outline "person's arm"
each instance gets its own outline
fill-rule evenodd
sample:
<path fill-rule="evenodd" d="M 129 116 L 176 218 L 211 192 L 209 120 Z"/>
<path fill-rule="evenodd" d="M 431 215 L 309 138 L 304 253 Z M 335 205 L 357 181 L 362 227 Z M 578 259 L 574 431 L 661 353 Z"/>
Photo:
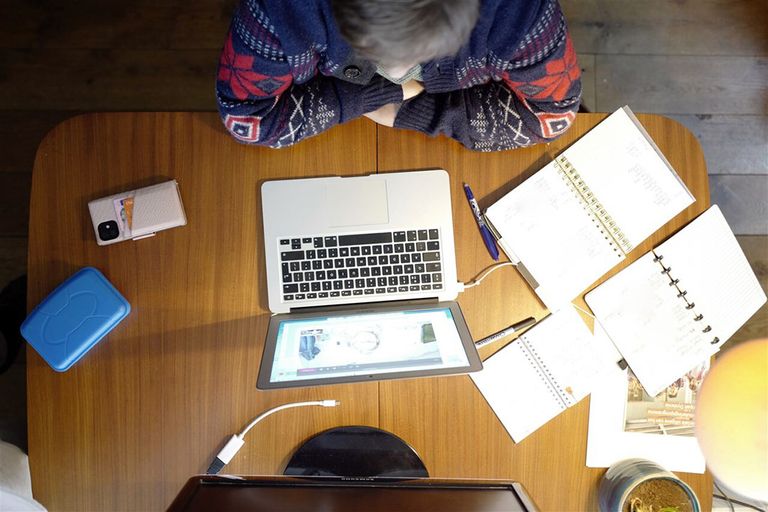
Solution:
<path fill-rule="evenodd" d="M 579 105 L 581 93 L 580 68 L 558 4 L 552 0 L 545 4 L 532 28 L 507 63 L 500 80 L 449 93 L 430 94 L 424 93 L 402 104 L 395 119 L 394 127 L 415 129 L 431 135 L 443 134 L 457 140 L 470 149 L 488 151 L 516 148 L 553 140 L 566 131 L 572 122 Z"/>
<path fill-rule="evenodd" d="M 287 146 L 319 133 L 331 127 L 375 110 L 386 104 L 402 101 L 402 89 L 377 75 L 368 85 L 357 85 L 318 73 L 317 64 L 322 55 L 310 48 L 305 57 L 312 71 L 301 74 L 307 79 L 295 80 L 292 67 L 259 0 L 243 0 L 235 15 L 219 63 L 216 90 L 219 111 L 226 128 L 239 142 L 276 147 Z"/>
<path fill-rule="evenodd" d="M 374 111 L 364 114 L 364 116 L 379 124 L 393 128 L 394 121 L 400 107 L 401 103 L 389 103 L 381 107 Z M 411 80 L 401 85 L 402 91 L 403 101 L 406 101 L 422 93 L 424 89 L 422 84 L 415 80 Z"/>

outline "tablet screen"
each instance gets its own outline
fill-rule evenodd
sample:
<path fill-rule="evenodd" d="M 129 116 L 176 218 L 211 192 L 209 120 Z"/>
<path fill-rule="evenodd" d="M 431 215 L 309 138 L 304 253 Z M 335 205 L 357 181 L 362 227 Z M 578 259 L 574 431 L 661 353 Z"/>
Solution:
<path fill-rule="evenodd" d="M 305 313 L 275 316 L 271 323 L 264 363 L 269 363 L 268 382 L 272 384 L 303 383 L 309 384 L 318 380 L 342 382 L 399 376 L 411 376 L 442 373 L 459 373 L 469 371 L 473 365 L 470 356 L 477 355 L 460 311 L 455 303 L 445 303 L 424 307 L 383 307 L 379 310 L 348 310 L 329 313 Z M 263 366 L 259 388 L 263 382 Z M 265 359 L 271 351 L 271 359 Z"/>

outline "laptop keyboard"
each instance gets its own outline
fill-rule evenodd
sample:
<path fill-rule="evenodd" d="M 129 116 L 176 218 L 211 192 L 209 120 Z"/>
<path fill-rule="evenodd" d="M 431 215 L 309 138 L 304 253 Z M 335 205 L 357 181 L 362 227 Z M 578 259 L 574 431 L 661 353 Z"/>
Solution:
<path fill-rule="evenodd" d="M 282 299 L 286 302 L 343 297 L 409 293 L 434 290 L 443 291 L 443 275 L 439 229 L 419 229 L 421 230 L 395 231 L 347 235 L 278 239 L 282 273 Z"/>

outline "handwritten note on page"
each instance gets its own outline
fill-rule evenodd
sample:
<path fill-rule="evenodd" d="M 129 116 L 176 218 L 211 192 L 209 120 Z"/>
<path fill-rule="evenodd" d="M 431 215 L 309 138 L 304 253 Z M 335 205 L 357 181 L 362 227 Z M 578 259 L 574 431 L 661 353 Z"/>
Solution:
<path fill-rule="evenodd" d="M 766 302 L 766 296 L 718 207 L 713 206 L 668 240 L 586 295 L 586 300 L 612 340 L 649 394 L 656 395 L 687 371 L 712 355 Z"/>

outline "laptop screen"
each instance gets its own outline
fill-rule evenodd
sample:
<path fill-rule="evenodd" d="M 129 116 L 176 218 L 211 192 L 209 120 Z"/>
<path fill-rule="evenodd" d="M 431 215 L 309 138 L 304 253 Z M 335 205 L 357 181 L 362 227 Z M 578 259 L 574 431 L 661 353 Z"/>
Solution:
<path fill-rule="evenodd" d="M 273 317 L 260 376 L 260 388 L 265 376 L 274 387 L 296 384 L 311 385 L 319 383 L 341 382 L 444 373 L 461 373 L 469 371 L 474 367 L 472 357 L 477 355 L 460 311 L 454 302 L 419 306 L 378 307 L 374 309 L 346 309 L 329 312 L 301 313 Z M 267 364 L 270 371 L 264 372 Z"/>

